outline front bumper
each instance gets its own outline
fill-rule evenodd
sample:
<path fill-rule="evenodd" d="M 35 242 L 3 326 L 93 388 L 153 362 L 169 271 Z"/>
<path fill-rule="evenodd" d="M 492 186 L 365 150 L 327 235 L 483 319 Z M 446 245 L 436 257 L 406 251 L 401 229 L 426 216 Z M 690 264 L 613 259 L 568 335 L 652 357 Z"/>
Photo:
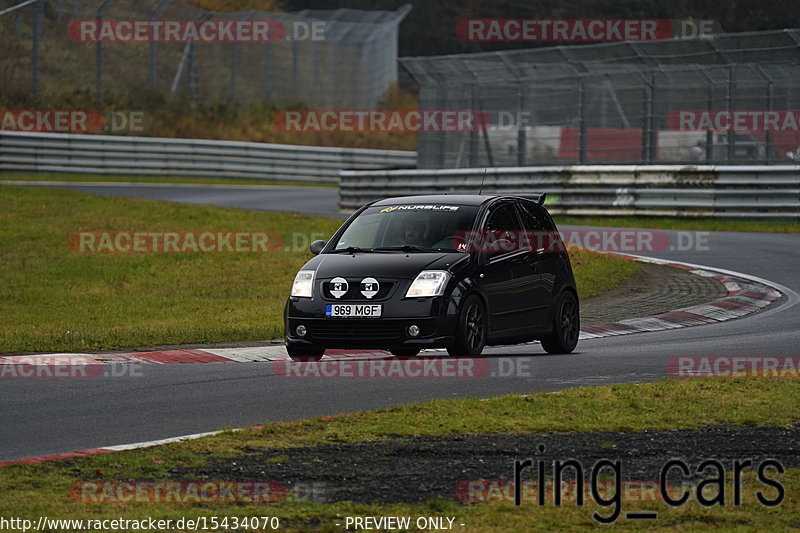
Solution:
<path fill-rule="evenodd" d="M 303 346 L 321 346 L 327 348 L 352 349 L 386 349 L 399 346 L 433 348 L 446 346 L 452 342 L 457 322 L 455 307 L 449 298 L 432 298 L 389 300 L 379 302 L 382 306 L 382 316 L 378 318 L 325 318 L 325 305 L 331 302 L 315 298 L 288 298 L 285 310 L 285 340 L 288 345 Z M 413 324 L 420 328 L 420 333 L 415 337 L 409 336 L 408 327 Z M 296 333 L 296 327 L 301 324 L 306 327 L 306 334 L 300 338 Z"/>

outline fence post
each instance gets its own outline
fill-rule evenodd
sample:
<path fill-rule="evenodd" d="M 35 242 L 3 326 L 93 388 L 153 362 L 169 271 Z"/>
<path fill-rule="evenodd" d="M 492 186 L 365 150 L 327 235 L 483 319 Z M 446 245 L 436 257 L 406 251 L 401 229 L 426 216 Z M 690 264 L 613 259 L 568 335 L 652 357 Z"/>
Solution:
<path fill-rule="evenodd" d="M 190 46 L 188 60 L 187 91 L 188 99 L 193 103 L 200 99 L 199 83 L 199 79 L 197 65 L 197 48 L 195 43 L 191 43 Z"/>
<path fill-rule="evenodd" d="M 149 72 L 149 80 L 151 88 L 155 90 L 157 82 L 156 71 L 156 63 L 157 59 L 156 55 L 157 51 L 157 42 L 153 39 L 150 43 Z M 150 20 L 154 21 L 161 13 L 173 0 L 161 0 L 157 6 L 150 12 Z"/>
<path fill-rule="evenodd" d="M 765 161 L 768 165 L 771 161 L 771 157 L 773 137 L 772 131 L 768 128 L 766 132 L 765 145 Z M 773 103 L 773 82 L 770 80 L 767 87 L 767 111 L 772 111 Z"/>
<path fill-rule="evenodd" d="M 21 40 L 21 14 L 19 10 L 14 11 L 15 38 L 15 42 L 19 43 Z"/>
<path fill-rule="evenodd" d="M 303 100 L 302 94 L 298 85 L 298 70 L 299 66 L 298 57 L 298 42 L 295 38 L 290 41 L 291 71 L 291 91 L 295 99 L 299 100 Z M 292 20 L 292 31 L 294 34 L 294 25 L 297 20 Z"/>
<path fill-rule="evenodd" d="M 654 81 L 652 75 L 649 80 L 645 77 L 642 115 L 642 160 L 647 163 L 652 162 L 652 138 L 651 134 L 652 130 L 653 110 L 653 87 Z"/>
<path fill-rule="evenodd" d="M 325 43 L 325 48 L 328 61 L 333 62 L 330 70 L 332 79 L 332 87 L 331 96 L 328 100 L 332 108 L 338 109 L 345 104 L 339 75 L 341 68 L 341 54 L 342 50 L 341 43 L 335 44 L 336 48 L 330 43 Z"/>
<path fill-rule="evenodd" d="M 312 106 L 319 108 L 325 105 L 322 101 L 323 87 L 323 81 L 321 78 L 320 57 L 320 44 L 318 43 L 309 42 L 305 46 L 310 46 L 312 55 L 312 76 L 313 80 L 312 84 L 314 87 L 313 98 L 311 102 L 310 102 Z"/>
<path fill-rule="evenodd" d="M 98 39 L 96 46 L 96 97 L 98 102 L 102 102 L 104 97 L 104 82 L 103 78 L 104 70 L 104 49 L 102 40 Z M 98 35 L 101 26 L 105 10 L 112 4 L 114 0 L 104 0 L 96 11 L 96 27 L 98 30 Z"/>
<path fill-rule="evenodd" d="M 761 65 L 757 65 L 757 69 L 767 82 L 767 92 L 766 97 L 767 111 L 773 111 L 774 84 L 772 78 Z M 765 143 L 764 162 L 770 165 L 773 142 L 773 135 L 772 130 L 765 127 Z"/>
<path fill-rule="evenodd" d="M 488 136 L 488 128 L 483 127 L 485 128 L 481 128 L 482 138 L 483 136 L 484 145 L 487 155 L 488 163 L 490 167 L 494 167 L 495 165 L 492 148 Z M 479 98 L 480 105 L 479 109 L 482 116 L 484 111 L 483 100 Z"/>
<path fill-rule="evenodd" d="M 586 136 L 586 121 L 585 112 L 586 104 L 585 83 L 585 78 L 583 75 L 579 80 L 579 88 L 578 117 L 579 121 L 578 138 L 578 164 L 583 164 L 586 159 L 586 145 L 587 141 Z"/>
<path fill-rule="evenodd" d="M 468 159 L 470 167 L 478 167 L 479 155 L 478 133 L 473 127 L 469 132 L 469 144 Z M 440 159 L 438 168 L 445 168 L 446 157 L 445 156 L 445 134 L 440 132 L 436 134 L 439 141 L 440 147 L 438 151 Z M 477 110 L 477 99 L 475 93 L 475 85 L 470 85 L 470 109 Z M 440 103 L 437 109 L 446 109 L 440 93 Z"/>
<path fill-rule="evenodd" d="M 649 83 L 647 110 L 647 137 L 648 163 L 653 162 L 657 157 L 656 149 L 657 145 L 656 130 L 654 113 L 655 105 L 656 86 L 655 73 L 651 73 Z"/>
<path fill-rule="evenodd" d="M 33 36 L 32 57 L 32 90 L 34 98 L 38 98 L 40 91 L 40 76 L 41 70 L 40 55 L 42 28 L 43 10 L 44 7 L 43 0 L 39 0 L 33 4 L 32 15 L 32 32 Z"/>
<path fill-rule="evenodd" d="M 735 90 L 735 68 L 732 64 L 728 69 L 727 111 L 729 116 L 732 116 L 733 106 L 734 108 Z M 735 134 L 729 129 L 727 133 L 727 146 L 726 163 L 730 164 L 735 156 Z"/>
<path fill-rule="evenodd" d="M 271 51 L 270 49 L 271 43 L 267 41 L 264 45 L 264 53 L 263 76 L 263 102 L 265 106 L 269 105 L 271 100 L 270 93 L 270 82 L 271 60 Z"/>
<path fill-rule="evenodd" d="M 233 41 L 231 49 L 231 72 L 230 89 L 229 100 L 231 104 L 236 104 L 237 98 L 238 57 L 238 41 Z M 239 21 L 247 21 L 252 15 L 254 10 L 247 10 L 239 19 Z"/>
<path fill-rule="evenodd" d="M 238 59 L 238 47 L 236 41 L 231 44 L 231 75 L 229 87 L 229 102 L 234 105 L 236 101 L 237 91 Z"/>
<path fill-rule="evenodd" d="M 526 130 L 524 125 L 521 120 L 522 113 L 524 109 L 525 99 L 525 90 L 522 82 L 519 82 L 517 89 L 517 122 L 518 126 L 517 147 L 517 166 L 525 166 L 526 162 Z"/>
<path fill-rule="evenodd" d="M 712 129 L 706 130 L 705 153 L 705 162 L 710 163 L 712 159 L 713 155 L 713 143 L 714 139 Z M 707 107 L 710 114 L 712 112 L 713 104 L 713 97 L 714 85 L 709 78 L 708 93 L 707 95 L 708 99 Z"/>
<path fill-rule="evenodd" d="M 350 100 L 349 104 L 352 110 L 356 108 L 356 91 L 353 89 L 356 88 L 359 81 L 359 77 L 357 74 L 357 45 L 355 44 L 347 48 L 351 50 L 350 59 L 350 89 L 348 92 L 350 96 Z"/>

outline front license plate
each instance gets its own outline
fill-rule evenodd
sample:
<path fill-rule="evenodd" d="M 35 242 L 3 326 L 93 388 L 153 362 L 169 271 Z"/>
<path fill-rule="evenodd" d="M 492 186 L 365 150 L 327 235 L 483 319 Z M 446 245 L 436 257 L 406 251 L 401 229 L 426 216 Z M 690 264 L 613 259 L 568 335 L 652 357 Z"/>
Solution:
<path fill-rule="evenodd" d="M 326 317 L 339 318 L 379 318 L 381 315 L 382 306 L 379 304 L 326 304 Z"/>

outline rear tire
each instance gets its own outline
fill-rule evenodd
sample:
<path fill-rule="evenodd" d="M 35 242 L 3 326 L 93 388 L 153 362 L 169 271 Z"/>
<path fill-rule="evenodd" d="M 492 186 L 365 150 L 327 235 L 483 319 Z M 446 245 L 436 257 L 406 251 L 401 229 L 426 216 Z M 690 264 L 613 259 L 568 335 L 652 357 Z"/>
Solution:
<path fill-rule="evenodd" d="M 315 346 L 296 346 L 287 344 L 286 347 L 287 353 L 292 360 L 302 362 L 319 361 L 324 354 L 326 348 Z"/>
<path fill-rule="evenodd" d="M 580 330 L 580 320 L 578 302 L 573 293 L 569 291 L 564 291 L 559 298 L 553 318 L 553 329 L 551 334 L 541 339 L 541 344 L 545 351 L 551 354 L 560 354 L 572 352 L 576 347 Z"/>
<path fill-rule="evenodd" d="M 463 304 L 459 316 L 458 325 L 453 344 L 447 347 L 447 351 L 450 356 L 479 356 L 484 348 L 487 337 L 487 316 L 485 307 L 481 299 L 473 294 L 468 297 Z"/>

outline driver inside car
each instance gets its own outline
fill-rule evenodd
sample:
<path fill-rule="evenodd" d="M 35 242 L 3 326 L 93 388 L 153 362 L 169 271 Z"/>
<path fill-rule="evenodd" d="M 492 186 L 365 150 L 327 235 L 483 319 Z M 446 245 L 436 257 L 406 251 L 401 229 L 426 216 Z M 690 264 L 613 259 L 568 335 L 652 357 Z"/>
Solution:
<path fill-rule="evenodd" d="M 403 235 L 406 244 L 413 246 L 427 247 L 427 243 L 425 239 L 425 221 L 418 219 L 411 219 L 404 222 Z"/>

